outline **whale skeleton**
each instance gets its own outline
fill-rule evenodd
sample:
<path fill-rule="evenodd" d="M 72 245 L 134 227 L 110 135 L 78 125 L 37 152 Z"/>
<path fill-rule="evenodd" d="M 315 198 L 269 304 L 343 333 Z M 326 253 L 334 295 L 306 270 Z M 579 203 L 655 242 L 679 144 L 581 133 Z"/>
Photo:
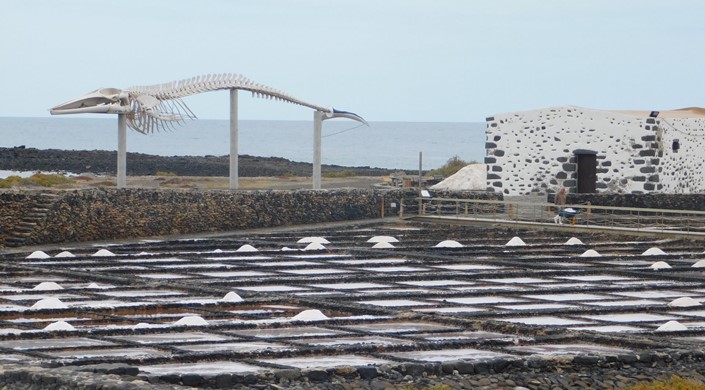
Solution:
<path fill-rule="evenodd" d="M 124 89 L 110 88 L 101 88 L 79 97 L 60 104 L 50 109 L 51 115 L 95 113 L 118 114 L 118 167 L 117 184 L 119 188 L 124 188 L 126 184 L 126 127 L 144 134 L 167 129 L 173 129 L 174 125 L 182 124 L 186 119 L 196 119 L 196 116 L 182 100 L 186 96 L 220 90 L 230 90 L 230 189 L 238 189 L 237 138 L 237 90 L 250 91 L 253 97 L 272 99 L 314 109 L 314 136 L 313 189 L 321 189 L 321 122 L 326 119 L 337 118 L 347 118 L 368 125 L 366 121 L 357 114 L 307 102 L 270 87 L 256 83 L 239 74 L 225 73 L 221 74 L 211 74 L 160 84 L 144 86 L 135 86 Z"/>

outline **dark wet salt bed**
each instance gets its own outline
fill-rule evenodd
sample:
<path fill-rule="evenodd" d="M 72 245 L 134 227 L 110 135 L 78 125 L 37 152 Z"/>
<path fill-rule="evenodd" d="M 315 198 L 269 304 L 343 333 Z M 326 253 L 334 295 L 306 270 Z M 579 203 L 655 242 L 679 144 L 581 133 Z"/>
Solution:
<path fill-rule="evenodd" d="M 612 356 L 678 349 L 702 349 L 705 341 L 705 289 L 702 284 L 705 246 L 695 241 L 595 235 L 575 236 L 551 232 L 414 224 L 406 221 L 337 227 L 282 230 L 163 241 L 147 240 L 116 244 L 61 245 L 36 251 L 3 255 L 0 285 L 0 361 L 35 366 L 83 366 L 115 362 L 137 367 L 143 375 L 257 373 L 281 369 L 328 369 L 343 366 L 376 366 L 412 363 L 525 359 L 535 356 L 574 355 Z"/>

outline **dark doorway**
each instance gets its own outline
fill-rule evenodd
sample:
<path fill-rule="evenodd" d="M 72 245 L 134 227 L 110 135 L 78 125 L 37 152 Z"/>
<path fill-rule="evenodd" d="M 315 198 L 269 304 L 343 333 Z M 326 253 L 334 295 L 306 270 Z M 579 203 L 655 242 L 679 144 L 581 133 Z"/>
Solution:
<path fill-rule="evenodd" d="M 597 168 L 596 153 L 589 151 L 576 151 L 575 153 L 577 165 L 577 193 L 596 193 L 597 175 Z"/>

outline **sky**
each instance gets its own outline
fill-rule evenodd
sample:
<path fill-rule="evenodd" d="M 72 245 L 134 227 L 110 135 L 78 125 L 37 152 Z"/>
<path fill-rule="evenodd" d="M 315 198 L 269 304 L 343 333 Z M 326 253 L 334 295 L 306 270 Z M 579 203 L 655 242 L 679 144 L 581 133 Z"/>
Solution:
<path fill-rule="evenodd" d="M 698 0 L 352 0 L 151 0 L 96 1 L 92 0 L 3 0 L 0 15 L 0 117 L 49 117 L 48 108 L 102 87 L 125 88 L 136 85 L 149 85 L 214 73 L 237 73 L 306 101 L 358 113 L 369 121 L 482 122 L 494 114 L 563 105 L 603 109 L 663 110 L 704 105 L 705 66 L 705 2 Z M 259 99 L 240 91 L 239 118 L 262 120 L 311 120 L 311 109 L 276 101 Z M 228 92 L 218 91 L 188 97 L 184 100 L 200 119 L 228 119 Z"/>

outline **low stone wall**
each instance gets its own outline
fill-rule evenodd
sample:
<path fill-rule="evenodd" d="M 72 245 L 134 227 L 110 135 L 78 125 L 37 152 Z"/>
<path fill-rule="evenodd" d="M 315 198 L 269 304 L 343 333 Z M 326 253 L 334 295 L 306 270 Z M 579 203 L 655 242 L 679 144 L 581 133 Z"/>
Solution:
<path fill-rule="evenodd" d="M 696 210 L 705 211 L 705 194 L 568 194 L 567 203 L 572 204 L 584 204 L 589 203 L 593 205 L 620 207 L 647 208 L 682 210 Z"/>
<path fill-rule="evenodd" d="M 369 189 L 277 191 L 176 190 L 128 189 L 89 189 L 54 192 L 53 201 L 43 221 L 37 221 L 37 227 L 24 237 L 23 245 L 104 240 L 168 235 L 202 233 L 341 221 L 369 219 L 399 215 L 400 203 L 415 204 L 417 192 L 407 189 L 393 189 L 389 190 Z M 44 200 L 39 192 L 34 191 L 0 193 L 0 230 L 4 243 L 6 238 L 21 222 L 35 204 Z M 452 193 L 443 196 L 462 197 L 486 196 L 478 193 Z"/>

